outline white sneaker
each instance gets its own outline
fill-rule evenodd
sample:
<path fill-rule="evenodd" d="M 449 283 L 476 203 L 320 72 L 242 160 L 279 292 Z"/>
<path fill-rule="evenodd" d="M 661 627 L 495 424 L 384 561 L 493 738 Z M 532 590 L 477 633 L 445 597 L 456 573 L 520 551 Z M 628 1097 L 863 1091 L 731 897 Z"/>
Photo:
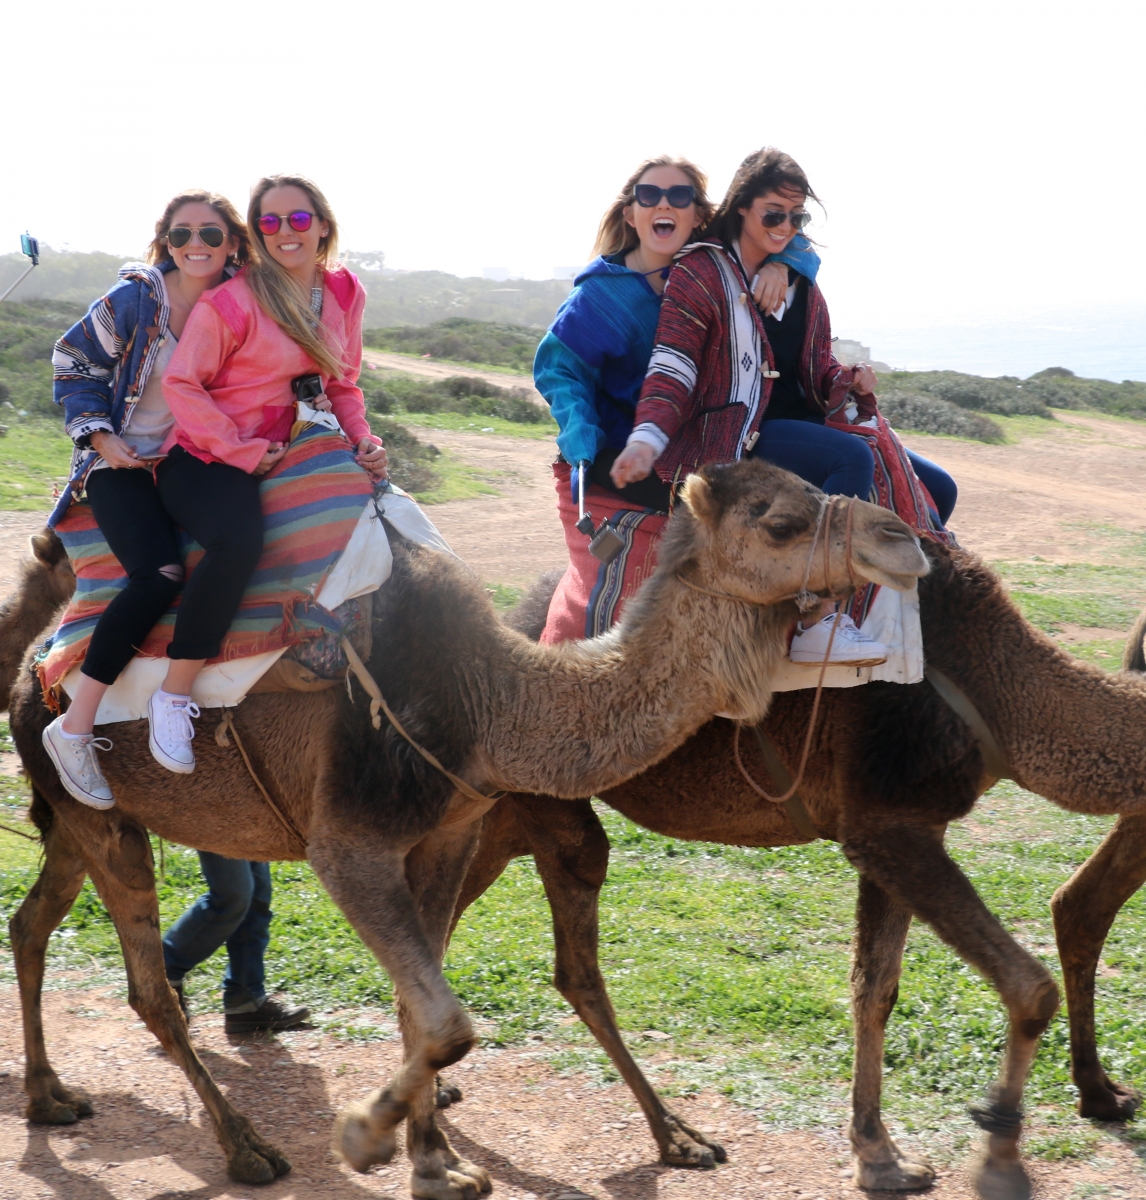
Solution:
<path fill-rule="evenodd" d="M 159 689 L 150 697 L 148 705 L 149 745 L 154 758 L 172 772 L 186 774 L 195 771 L 195 759 L 190 743 L 196 733 L 191 719 L 200 715 L 199 707 L 187 697 L 173 696 Z"/>
<path fill-rule="evenodd" d="M 105 751 L 112 749 L 112 742 L 106 738 L 98 738 L 91 734 L 79 736 L 68 735 L 62 728 L 63 715 L 51 722 L 43 731 L 42 738 L 45 748 L 57 770 L 64 788 L 78 801 L 95 809 L 106 810 L 114 806 L 114 797 L 99 767 L 95 753 L 97 749 Z"/>
<path fill-rule="evenodd" d="M 875 666 L 888 660 L 888 648 L 860 630 L 847 614 L 840 616 L 831 645 L 830 663 L 852 666 Z M 836 614 L 830 614 L 807 629 L 798 629 L 790 648 L 790 660 L 796 663 L 819 664 L 823 662 L 837 617 Z"/>

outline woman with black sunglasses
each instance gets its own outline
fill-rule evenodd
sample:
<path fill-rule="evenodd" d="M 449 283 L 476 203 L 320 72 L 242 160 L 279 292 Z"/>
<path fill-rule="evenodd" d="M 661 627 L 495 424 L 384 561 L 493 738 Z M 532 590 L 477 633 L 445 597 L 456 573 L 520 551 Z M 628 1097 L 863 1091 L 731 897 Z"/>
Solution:
<path fill-rule="evenodd" d="M 751 454 L 792 471 L 828 493 L 868 498 L 873 486 L 876 453 L 881 454 L 886 477 L 897 481 L 899 501 L 921 530 L 943 525 L 955 504 L 955 483 L 940 467 L 905 450 L 877 412 L 874 371 L 864 363 L 847 368 L 834 359 L 827 306 L 819 289 L 790 271 L 783 303 L 773 312 L 762 312 L 748 300 L 750 278 L 767 256 L 784 250 L 808 223 L 807 200 L 818 200 L 799 164 L 780 150 L 768 148 L 750 154 L 739 168 L 703 242 L 676 266 L 669 283 L 649 370 L 626 449 L 615 461 L 612 475 L 618 487 L 646 479 L 655 470 L 661 480 L 674 482 L 706 462 L 729 462 Z M 793 662 L 820 662 L 831 640 L 831 661 L 858 666 L 886 661 L 886 648 L 862 632 L 847 615 L 834 624 L 835 605 L 826 601 L 815 619 L 800 627 L 791 648 Z M 931 521 L 928 500 L 936 505 Z M 920 478 L 931 495 L 918 488 Z"/>
<path fill-rule="evenodd" d="M 592 262 L 581 272 L 536 353 L 533 378 L 559 425 L 557 442 L 561 457 L 554 467 L 560 514 L 570 552 L 570 568 L 559 594 L 581 595 L 592 581 L 571 579 L 579 570 L 597 572 L 594 562 L 584 560 L 585 535 L 577 530 L 579 492 L 583 485 L 586 501 L 598 514 L 624 507 L 667 511 L 670 487 L 657 478 L 616 486 L 609 471 L 628 439 L 652 350 L 662 300 L 674 258 L 712 216 L 705 175 L 687 159 L 662 156 L 646 160 L 630 176 L 600 222 Z M 760 267 L 753 282 L 759 300 L 768 308 L 780 301 L 787 286 L 789 266 L 814 280 L 820 259 L 802 237 Z M 581 629 L 583 605 L 570 599 L 568 621 L 556 617 L 564 601 L 556 600 L 543 640 L 560 640 L 562 636 L 591 636 L 595 629 Z"/>

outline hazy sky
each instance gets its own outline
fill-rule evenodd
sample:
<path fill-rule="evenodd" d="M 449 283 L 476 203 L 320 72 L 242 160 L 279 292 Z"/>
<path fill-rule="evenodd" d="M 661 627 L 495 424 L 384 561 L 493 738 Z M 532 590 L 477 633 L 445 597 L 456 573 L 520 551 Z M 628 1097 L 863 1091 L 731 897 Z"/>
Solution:
<path fill-rule="evenodd" d="M 283 1 L 192 6 L 63 0 L 53 5 L 24 5 L 5 17 L 3 158 L 7 183 L 0 195 L 0 250 L 26 227 L 54 246 L 137 253 L 169 195 L 186 184 L 219 188 L 244 207 L 250 184 L 263 172 L 302 171 L 320 182 L 340 218 L 346 248 L 384 251 L 390 266 L 475 274 L 498 265 L 535 278 L 586 260 L 599 216 L 637 161 L 663 151 L 688 155 L 708 171 L 718 197 L 743 154 L 766 142 L 784 147 L 803 165 L 829 213 L 811 227 L 825 258 L 821 277 L 837 333 L 867 340 L 905 365 L 932 337 L 976 354 L 976 328 L 999 363 L 1048 365 L 1023 330 L 1036 326 L 1079 358 L 1096 338 L 1113 339 L 1106 374 L 1146 377 L 1146 238 L 1142 220 L 1143 3 L 949 0 L 799 3 L 523 3 L 495 2 L 379 4 Z"/>

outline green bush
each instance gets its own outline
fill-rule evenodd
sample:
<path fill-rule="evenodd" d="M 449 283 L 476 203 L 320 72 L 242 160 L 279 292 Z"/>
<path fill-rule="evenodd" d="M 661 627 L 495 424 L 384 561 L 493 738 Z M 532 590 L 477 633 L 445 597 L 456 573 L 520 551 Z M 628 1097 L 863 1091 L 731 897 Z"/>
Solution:
<path fill-rule="evenodd" d="M 414 434 L 391 418 L 384 416 L 373 416 L 369 421 L 372 432 L 383 439 L 387 449 L 389 478 L 400 487 L 409 492 L 425 492 L 434 490 L 441 482 L 439 475 L 431 468 L 430 463 L 441 454 L 434 445 L 421 442 Z"/>
<path fill-rule="evenodd" d="M 407 325 L 365 331 L 364 344 L 375 348 L 450 360 L 508 366 L 523 371 L 531 370 L 533 358 L 544 331 L 526 326 L 460 318 L 445 319 L 426 326 Z"/>
<path fill-rule="evenodd" d="M 6 301 L 0 305 L 0 385 L 5 389 L 0 402 L 8 402 L 17 411 L 32 415 L 60 417 L 60 411 L 53 401 L 51 355 L 54 344 L 61 334 L 81 317 L 85 310 L 82 306 L 55 299 L 34 299 L 21 303 Z"/>
<path fill-rule="evenodd" d="M 1117 383 L 1104 380 L 1080 378 L 1066 368 L 1052 367 L 1031 376 L 1024 384 L 1024 389 L 1049 406 L 1067 409 L 1085 408 L 1138 419 L 1146 419 L 1146 383 L 1128 380 Z"/>
<path fill-rule="evenodd" d="M 985 378 L 953 371 L 929 372 L 892 372 L 890 378 L 893 385 L 911 393 L 931 395 L 967 410 L 992 412 L 1004 415 L 1029 415 L 1051 418 L 1052 414 L 1043 400 L 1028 392 L 1025 385 L 1016 377 Z"/>
<path fill-rule="evenodd" d="M 895 390 L 881 394 L 879 398 L 880 410 L 892 426 L 899 430 L 963 437 L 989 443 L 1001 443 L 1004 439 L 1003 431 L 996 423 L 979 413 L 966 410 L 950 402 L 933 396 Z"/>
<path fill-rule="evenodd" d="M 548 411 L 532 399 L 529 392 L 523 388 L 506 389 L 473 376 L 454 376 L 441 380 L 396 373 L 388 374 L 380 380 L 367 371 L 360 382 L 369 408 L 378 413 L 390 413 L 400 409 L 408 413 L 456 412 L 468 415 L 492 416 L 524 424 L 539 424 L 548 420 Z"/>

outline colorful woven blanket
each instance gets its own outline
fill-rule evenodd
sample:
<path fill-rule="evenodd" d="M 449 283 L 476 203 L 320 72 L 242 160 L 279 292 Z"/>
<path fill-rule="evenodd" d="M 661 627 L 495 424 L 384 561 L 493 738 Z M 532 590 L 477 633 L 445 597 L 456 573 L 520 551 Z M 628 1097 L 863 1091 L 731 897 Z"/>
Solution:
<path fill-rule="evenodd" d="M 339 621 L 313 600 L 325 576 L 337 561 L 350 538 L 374 485 L 354 460 L 354 450 L 340 434 L 317 425 L 303 426 L 278 466 L 260 484 L 265 528 L 263 554 L 215 663 L 239 659 L 290 646 L 339 628 Z M 45 694 L 82 662 L 94 625 L 114 596 L 128 583 L 123 570 L 102 536 L 87 503 L 73 504 L 56 529 L 68 552 L 77 580 L 76 591 L 45 656 L 38 665 Z M 139 648 L 143 656 L 163 657 L 172 638 L 178 599 Z M 189 575 L 204 551 L 184 534 L 184 560 Z"/>
<path fill-rule="evenodd" d="M 541 643 L 549 643 L 593 637 L 606 632 L 619 619 L 625 603 L 655 571 L 658 544 L 668 519 L 667 515 L 633 507 L 602 488 L 591 486 L 586 491 L 586 506 L 598 526 L 607 517 L 624 539 L 625 545 L 614 560 L 606 566 L 588 552 L 589 539 L 574 527 L 579 515 L 570 495 L 570 466 L 560 461 L 553 466 L 560 515 L 571 561 L 551 601 Z"/>

